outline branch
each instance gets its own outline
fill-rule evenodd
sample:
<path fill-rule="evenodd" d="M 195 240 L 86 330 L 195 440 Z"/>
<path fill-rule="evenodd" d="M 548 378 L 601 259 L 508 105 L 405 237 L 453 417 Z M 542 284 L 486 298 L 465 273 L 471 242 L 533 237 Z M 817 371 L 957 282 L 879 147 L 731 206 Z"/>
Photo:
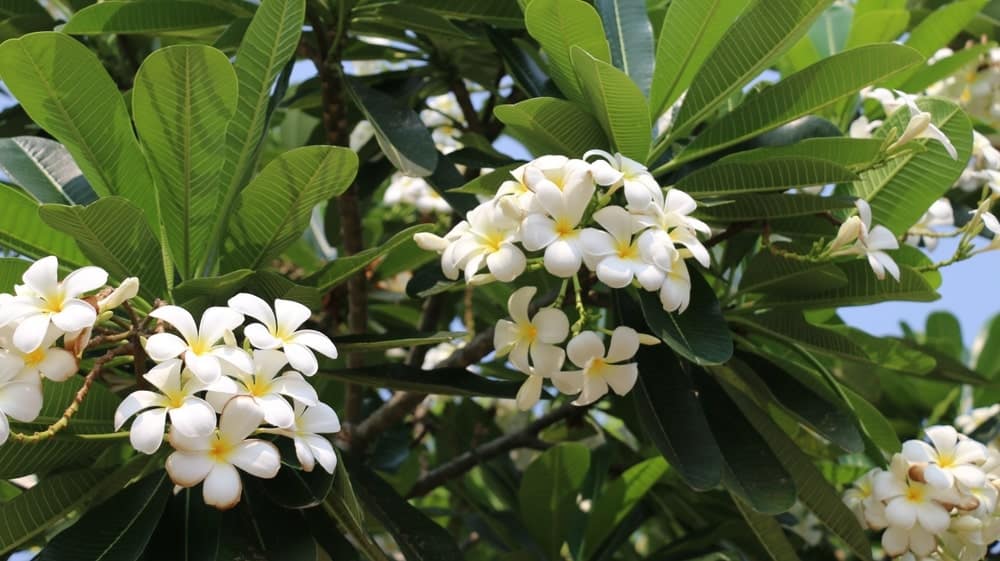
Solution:
<path fill-rule="evenodd" d="M 481 446 L 475 448 L 432 470 L 416 482 L 407 494 L 407 498 L 421 497 L 450 480 L 464 474 L 480 464 L 500 455 L 518 448 L 539 448 L 538 432 L 563 420 L 584 415 L 589 408 L 567 404 L 549 412 L 518 431 L 497 438 Z"/>
<path fill-rule="evenodd" d="M 751 226 L 754 222 L 735 222 L 731 224 L 722 232 L 713 236 L 705 241 L 704 245 L 706 248 L 710 248 L 737 235 Z"/>

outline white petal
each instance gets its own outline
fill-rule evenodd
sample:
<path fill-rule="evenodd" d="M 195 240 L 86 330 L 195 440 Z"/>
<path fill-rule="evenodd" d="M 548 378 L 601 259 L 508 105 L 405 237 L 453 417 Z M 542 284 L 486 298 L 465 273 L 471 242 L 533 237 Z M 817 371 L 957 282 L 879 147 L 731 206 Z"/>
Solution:
<path fill-rule="evenodd" d="M 296 332 L 292 340 L 293 343 L 303 345 L 310 348 L 319 353 L 332 359 L 338 358 L 338 352 L 335 346 L 328 336 L 318 331 L 312 330 L 301 330 Z"/>
<path fill-rule="evenodd" d="M 519 331 L 516 325 L 512 322 L 508 320 L 498 320 L 494 330 L 494 348 L 498 356 L 504 356 L 510 352 L 512 348 L 516 343 L 519 337 Z"/>
<path fill-rule="evenodd" d="M 294 423 L 294 414 L 291 406 L 285 398 L 277 394 L 262 395 L 255 398 L 259 407 L 264 411 L 264 422 L 280 428 L 290 428 Z"/>
<path fill-rule="evenodd" d="M 937 547 L 937 542 L 933 534 L 918 526 L 910 529 L 909 542 L 909 548 L 915 554 L 921 556 L 929 556 Z"/>
<path fill-rule="evenodd" d="M 553 275 L 560 278 L 567 278 L 571 277 L 579 271 L 583 259 L 582 244 L 578 241 L 571 242 L 564 240 L 557 240 L 547 247 L 544 256 L 544 265 L 546 270 Z"/>
<path fill-rule="evenodd" d="M 635 224 L 632 215 L 622 207 L 614 206 L 607 206 L 594 213 L 593 218 L 615 239 L 621 241 L 629 240 L 632 234 L 635 230 Z"/>
<path fill-rule="evenodd" d="M 936 502 L 926 502 L 915 505 L 917 517 L 920 526 L 928 531 L 936 534 L 946 530 L 950 523 L 950 516 L 947 510 Z"/>
<path fill-rule="evenodd" d="M 62 283 L 63 294 L 68 298 L 76 298 L 83 294 L 97 289 L 103 286 L 107 283 L 108 273 L 99 267 L 92 266 L 88 266 L 73 271 L 66 276 Z"/>
<path fill-rule="evenodd" d="M 859 217 L 866 230 L 870 228 L 872 220 L 871 208 L 867 201 L 863 199 L 855 199 L 855 205 L 857 209 Z"/>
<path fill-rule="evenodd" d="M 554 308 L 543 308 L 536 314 L 532 320 L 532 324 L 536 327 L 538 340 L 544 343 L 553 344 L 561 343 L 567 337 L 569 330 L 569 323 L 566 314 L 561 310 Z"/>
<path fill-rule="evenodd" d="M 143 377 L 155 387 L 164 393 L 173 393 L 178 391 L 182 388 L 181 379 L 181 370 L 182 360 L 174 358 L 166 360 L 150 369 Z"/>
<path fill-rule="evenodd" d="M 957 151 L 950 139 L 939 129 L 934 124 L 929 124 L 927 127 L 917 138 L 926 138 L 936 140 L 942 144 L 949 155 L 953 160 L 957 160 Z"/>
<path fill-rule="evenodd" d="M 606 382 L 603 378 L 595 376 L 585 376 L 583 380 L 583 387 L 581 392 L 573 403 L 575 405 L 581 406 L 590 404 L 595 402 L 608 393 L 608 386 Z"/>
<path fill-rule="evenodd" d="M 8 419 L 5 415 L 0 414 L 0 445 L 2 445 L 8 440 L 10 432 L 10 427 Z"/>
<path fill-rule="evenodd" d="M 335 433 L 340 431 L 341 427 L 338 417 L 331 407 L 319 401 L 316 406 L 309 407 L 300 415 L 298 425 L 303 430 L 313 433 Z"/>
<path fill-rule="evenodd" d="M 903 554 L 909 550 L 909 530 L 899 527 L 889 527 L 882 537 L 882 545 L 888 555 L 895 557 Z"/>
<path fill-rule="evenodd" d="M 221 366 L 218 358 L 212 355 L 197 355 L 189 350 L 184 355 L 184 360 L 187 367 L 197 377 L 206 384 L 210 384 L 220 378 L 221 374 Z"/>
<path fill-rule="evenodd" d="M 540 376 L 536 376 L 532 375 L 527 377 L 518 390 L 516 397 L 516 405 L 519 410 L 524 411 L 530 410 L 540 399 L 544 379 Z"/>
<path fill-rule="evenodd" d="M 631 362 L 630 364 L 620 365 L 613 364 L 609 365 L 605 365 L 601 372 L 605 381 L 617 395 L 625 395 L 634 387 L 638 374 L 637 364 Z"/>
<path fill-rule="evenodd" d="M 560 371 L 564 363 L 565 357 L 565 352 L 562 348 L 551 345 L 535 342 L 530 349 L 533 366 L 532 373 L 541 377 L 548 377 Z"/>
<path fill-rule="evenodd" d="M 237 328 L 244 320 L 244 316 L 235 310 L 226 307 L 214 306 L 206 309 L 201 319 L 199 327 L 199 337 L 204 343 L 213 344 L 217 341 L 223 338 L 226 331 L 231 331 Z"/>
<path fill-rule="evenodd" d="M 281 347 L 282 341 L 276 338 L 268 329 L 264 324 L 254 323 L 244 327 L 244 334 L 255 348 L 262 349 L 275 349 Z"/>
<path fill-rule="evenodd" d="M 585 254 L 594 257 L 604 257 L 615 253 L 615 242 L 613 237 L 607 232 L 593 228 L 586 228 L 580 232 L 580 242 Z"/>
<path fill-rule="evenodd" d="M 591 172 L 596 183 L 603 186 L 609 186 L 614 184 L 621 180 L 623 176 L 622 172 L 614 168 L 606 160 L 596 160 L 590 164 L 591 166 Z"/>
<path fill-rule="evenodd" d="M 570 371 L 566 372 L 559 372 L 551 374 L 551 379 L 555 387 L 562 393 L 568 395 L 576 394 L 580 392 L 583 385 L 584 375 L 582 371 Z"/>
<path fill-rule="evenodd" d="M 280 469 L 280 454 L 276 446 L 269 442 L 257 439 L 251 439 L 237 445 L 229 459 L 233 465 L 252 475 L 261 478 L 273 478 Z"/>
<path fill-rule="evenodd" d="M 297 373 L 287 372 L 272 383 L 272 391 L 288 396 L 306 405 L 312 406 L 318 404 L 318 398 L 315 388 L 310 384 Z"/>
<path fill-rule="evenodd" d="M 29 383 L 16 382 L 0 385 L 0 411 L 18 421 L 25 422 L 34 421 L 38 416 L 42 406 L 43 396 L 40 384 L 36 381 Z"/>
<path fill-rule="evenodd" d="M 314 435 L 309 435 L 303 438 L 311 451 L 315 459 L 327 473 L 333 473 L 337 464 L 337 457 L 332 445 L 328 440 L 322 437 Z"/>
<path fill-rule="evenodd" d="M 234 442 L 243 440 L 259 427 L 264 418 L 263 412 L 252 397 L 237 397 L 230 400 L 226 405 L 219 422 L 219 431 L 228 440 Z"/>
<path fill-rule="evenodd" d="M 613 332 L 606 357 L 606 361 L 610 363 L 624 362 L 633 358 L 638 350 L 639 346 L 639 339 L 638 334 L 634 329 L 624 326 L 619 326 Z"/>
<path fill-rule="evenodd" d="M 236 347 L 223 346 L 219 346 L 212 349 L 211 356 L 216 357 L 223 360 L 242 372 L 253 372 L 253 362 L 249 354 L 240 348 Z"/>
<path fill-rule="evenodd" d="M 45 337 L 49 326 L 50 318 L 48 314 L 36 314 L 24 318 L 16 328 L 13 335 L 13 344 L 19 350 L 25 353 L 29 353 L 39 348 Z"/>
<path fill-rule="evenodd" d="M 22 279 L 29 288 L 43 297 L 55 296 L 58 292 L 58 262 L 56 257 L 52 256 L 48 256 L 33 263 L 23 274 Z"/>
<path fill-rule="evenodd" d="M 293 441 L 297 459 L 305 472 L 311 472 L 315 466 L 315 458 L 310 447 L 303 437 L 294 437 Z"/>
<path fill-rule="evenodd" d="M 209 435 L 216 429 L 216 415 L 214 407 L 204 400 L 196 397 L 186 397 L 181 407 L 169 410 L 169 415 L 172 427 L 176 430 L 188 436 L 196 437 Z"/>
<path fill-rule="evenodd" d="M 158 408 L 147 411 L 138 415 L 132 425 L 130 432 L 130 441 L 133 447 L 138 451 L 145 454 L 153 454 L 161 445 L 165 429 L 166 413 L 165 409 Z"/>
<path fill-rule="evenodd" d="M 234 296 L 228 300 L 229 307 L 245 315 L 253 318 L 263 323 L 266 328 L 270 330 L 275 330 L 277 326 L 277 322 L 274 313 L 269 305 L 262 299 L 253 294 L 241 293 Z"/>
<path fill-rule="evenodd" d="M 307 376 L 315 374 L 318 370 L 318 363 L 316 358 L 312 351 L 307 347 L 303 345 L 292 343 L 284 345 L 283 349 L 290 365 L 296 370 Z"/>
<path fill-rule="evenodd" d="M 52 314 L 51 319 L 52 323 L 65 332 L 71 332 L 80 330 L 92 326 L 96 321 L 97 316 L 95 308 L 89 304 L 81 300 L 74 299 L 65 301 L 62 308 L 58 313 Z"/>
<path fill-rule="evenodd" d="M 531 214 L 526 217 L 521 228 L 522 243 L 527 251 L 537 251 L 546 247 L 558 239 L 558 234 L 555 221 L 545 215 L 539 214 Z"/>
<path fill-rule="evenodd" d="M 594 331 L 584 331 L 570 340 L 566 348 L 567 355 L 572 362 L 577 366 L 581 368 L 585 367 L 588 361 L 594 358 L 603 357 L 605 349 L 600 337 Z"/>
<path fill-rule="evenodd" d="M 178 306 L 168 305 L 154 309 L 149 315 L 155 318 L 160 319 L 168 323 L 177 330 L 186 341 L 191 342 L 196 340 L 198 336 L 198 332 L 192 315 L 186 310 Z"/>
<path fill-rule="evenodd" d="M 304 323 L 308 320 L 311 315 L 309 308 L 300 303 L 294 301 L 281 299 L 275 299 L 275 307 L 279 332 L 290 334 L 294 332 Z"/>
<path fill-rule="evenodd" d="M 499 250 L 491 253 L 487 256 L 486 260 L 489 271 L 501 282 L 510 282 L 516 279 L 520 274 L 524 272 L 526 265 L 526 259 L 523 253 L 511 243 L 505 243 L 501 245 Z"/>
<path fill-rule="evenodd" d="M 227 510 L 235 506 L 240 501 L 242 490 L 242 484 L 236 468 L 229 464 L 222 464 L 218 463 L 213 466 L 204 481 L 203 488 L 203 498 L 206 504 L 213 506 L 221 510 Z"/>
<path fill-rule="evenodd" d="M 929 445 L 923 441 L 915 440 L 909 440 L 903 443 L 902 450 L 903 455 L 909 462 L 928 462 L 935 461 L 937 457 L 937 452 Z"/>
<path fill-rule="evenodd" d="M 165 398 L 161 395 L 154 392 L 143 390 L 139 390 L 131 393 L 121 402 L 116 410 L 114 417 L 114 427 L 116 431 L 121 428 L 128 418 L 145 409 L 152 407 L 164 407 Z"/>
<path fill-rule="evenodd" d="M 171 478 L 172 482 L 183 487 L 191 487 L 204 480 L 213 467 L 214 463 L 206 454 L 196 452 L 174 451 L 166 460 L 165 468 Z"/>
<path fill-rule="evenodd" d="M 269 382 L 274 379 L 281 369 L 288 363 L 287 358 L 283 352 L 276 350 L 254 350 L 252 357 L 254 365 L 253 374 L 259 380 Z"/>
<path fill-rule="evenodd" d="M 45 377 L 51 380 L 58 382 L 64 381 L 74 374 L 78 370 L 77 360 L 74 354 L 64 349 L 58 348 L 51 348 L 46 351 L 45 356 L 42 361 L 38 364 L 38 368 Z"/>
<path fill-rule="evenodd" d="M 187 343 L 183 340 L 175 335 L 168 333 L 158 333 L 149 337 L 146 342 L 145 349 L 150 358 L 155 361 L 160 362 L 176 357 L 182 353 L 187 349 Z"/>
<path fill-rule="evenodd" d="M 631 262 L 612 255 L 601 260 L 597 267 L 596 272 L 598 279 L 611 288 L 623 288 L 629 285 L 634 277 L 634 271 Z"/>
<path fill-rule="evenodd" d="M 886 508 L 886 516 L 891 526 L 907 529 L 911 528 L 916 523 L 916 512 L 907 499 L 897 497 L 889 502 Z"/>

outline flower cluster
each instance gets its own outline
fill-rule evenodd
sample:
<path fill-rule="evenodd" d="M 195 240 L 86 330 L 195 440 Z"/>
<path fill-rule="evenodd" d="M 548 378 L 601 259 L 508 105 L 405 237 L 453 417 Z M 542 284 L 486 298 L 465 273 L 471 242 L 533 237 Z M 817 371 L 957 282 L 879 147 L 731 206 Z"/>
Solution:
<path fill-rule="evenodd" d="M 885 552 L 890 556 L 923 559 L 953 559 L 961 561 L 976 561 L 984 557 L 990 544 L 1000 538 L 1000 518 L 996 514 L 997 499 L 1000 486 L 1000 453 L 960 433 L 952 426 L 933 426 L 925 430 L 929 442 L 913 440 L 904 443 L 902 452 L 894 456 L 888 470 L 875 468 L 863 476 L 845 493 L 844 500 L 854 512 L 862 525 L 875 530 L 884 530 L 881 540 Z"/>
<path fill-rule="evenodd" d="M 584 157 L 599 156 L 595 162 L 558 156 L 542 156 L 512 171 L 512 179 L 502 183 L 495 196 L 469 212 L 464 220 L 443 237 L 425 233 L 414 236 L 420 247 L 442 253 L 442 270 L 448 278 L 457 279 L 461 271 L 468 283 L 511 282 L 524 272 L 529 262 L 524 252 L 542 252 L 540 263 L 548 273 L 564 280 L 575 276 L 583 264 L 610 288 L 623 288 L 635 282 L 645 290 L 658 292 L 665 310 L 683 312 L 689 303 L 690 279 L 685 260 L 691 256 L 704 266 L 709 265 L 709 253 L 697 236 L 710 231 L 706 224 L 691 216 L 697 205 L 691 197 L 678 189 L 663 190 L 644 166 L 623 156 L 594 150 Z M 618 189 L 624 192 L 625 206 L 610 204 Z M 599 193 L 598 186 L 608 188 Z"/>
<path fill-rule="evenodd" d="M 898 265 L 885 251 L 899 249 L 899 244 L 892 232 L 885 227 L 880 225 L 872 226 L 872 219 L 871 208 L 865 200 L 859 198 L 855 203 L 858 214 L 850 217 L 841 224 L 837 235 L 829 247 L 830 256 L 843 255 L 858 255 L 867 257 L 870 265 L 878 278 L 883 280 L 887 271 L 894 279 L 899 280 L 900 272 Z"/>
<path fill-rule="evenodd" d="M 116 431 L 134 416 L 129 439 L 136 450 L 151 455 L 160 448 L 169 419 L 168 441 L 174 449 L 165 466 L 175 485 L 188 488 L 203 482 L 204 502 L 221 509 L 231 508 L 241 499 L 242 485 L 237 468 L 259 478 L 274 478 L 280 467 L 280 455 L 276 446 L 268 440 L 252 437 L 255 433 L 274 434 L 292 438 L 299 463 L 305 471 L 311 471 L 317 463 L 332 474 L 337 458 L 330 441 L 319 435 L 340 431 L 340 423 L 333 409 L 319 401 L 315 389 L 303 378 L 317 373 L 318 364 L 314 351 L 335 359 L 338 351 L 327 336 L 317 331 L 299 328 L 310 316 L 309 308 L 292 301 L 277 299 L 273 307 L 259 297 L 243 293 L 230 298 L 227 307 L 209 307 L 198 322 L 182 307 L 167 305 L 154 309 L 149 315 L 167 324 L 179 334 L 161 332 L 151 335 L 145 343 L 146 354 L 158 364 L 142 376 L 156 391 L 141 390 L 130 393 L 115 412 Z M 249 317 L 257 321 L 242 328 L 251 352 L 238 345 L 234 332 Z"/>
<path fill-rule="evenodd" d="M 126 300 L 135 297 L 138 291 L 138 281 L 131 277 L 117 289 L 94 292 L 106 285 L 108 274 L 98 267 L 84 267 L 71 272 L 60 281 L 58 271 L 59 265 L 56 257 L 50 256 L 37 261 L 27 268 L 22 277 L 23 284 L 15 285 L 13 294 L 0 294 L 0 445 L 7 441 L 11 432 L 8 417 L 20 422 L 32 422 L 38 417 L 43 403 L 42 378 L 62 383 L 78 370 L 78 358 L 88 343 L 95 323 Z"/>

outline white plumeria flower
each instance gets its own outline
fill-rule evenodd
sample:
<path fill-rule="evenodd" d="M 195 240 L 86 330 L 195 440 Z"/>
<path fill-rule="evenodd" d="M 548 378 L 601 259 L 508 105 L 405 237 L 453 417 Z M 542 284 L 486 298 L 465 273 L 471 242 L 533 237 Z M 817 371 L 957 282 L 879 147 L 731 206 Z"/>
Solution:
<path fill-rule="evenodd" d="M 263 413 L 250 398 L 236 397 L 228 403 L 220 418 L 218 430 L 203 437 L 189 437 L 176 430 L 170 430 L 169 440 L 175 451 L 167 458 L 165 467 L 173 482 L 178 486 L 188 488 L 203 482 L 203 495 L 205 503 L 221 510 L 232 508 L 240 501 L 242 490 L 242 482 L 236 467 L 259 478 L 273 478 L 280 469 L 280 453 L 275 445 L 264 440 L 247 438 L 257 429 L 263 419 Z"/>
<path fill-rule="evenodd" d="M 519 241 L 519 220 L 504 213 L 499 204 L 486 203 L 478 206 L 466 215 L 466 221 L 457 225 L 456 230 L 461 227 L 461 235 L 444 250 L 442 257 L 442 269 L 446 276 L 454 280 L 458 277 L 458 270 L 464 270 L 466 282 L 471 282 L 481 268 L 485 265 L 493 277 L 502 282 L 511 282 L 523 272 L 526 266 L 526 259 L 523 253 L 515 244 Z"/>
<path fill-rule="evenodd" d="M 942 547 L 952 558 L 958 561 L 978 561 L 985 558 L 992 540 L 987 541 L 984 531 L 987 526 L 982 519 L 969 515 L 954 516 L 948 531 L 939 536 Z"/>
<path fill-rule="evenodd" d="M 598 184 L 611 187 L 612 192 L 619 187 L 623 187 L 629 210 L 633 212 L 642 212 L 651 204 L 658 199 L 662 202 L 662 192 L 660 186 L 644 165 L 619 153 L 612 155 L 604 150 L 590 150 L 583 155 L 585 160 L 595 155 L 604 158 L 591 163 L 591 173 Z"/>
<path fill-rule="evenodd" d="M 298 329 L 312 316 L 309 308 L 295 301 L 276 299 L 274 303 L 274 310 L 262 299 L 251 294 L 241 293 L 230 298 L 228 304 L 232 309 L 262 322 L 248 325 L 244 329 L 244 333 L 254 347 L 261 349 L 282 349 L 290 365 L 296 370 L 307 376 L 315 374 L 318 370 L 318 363 L 313 350 L 332 359 L 338 358 L 338 351 L 328 336 L 318 331 L 309 329 Z"/>
<path fill-rule="evenodd" d="M 521 181 L 535 193 L 541 185 L 549 185 L 561 191 L 568 187 L 582 183 L 593 183 L 593 178 L 591 174 L 591 166 L 586 161 L 578 159 L 570 159 L 563 156 L 553 155 L 547 155 L 535 159 L 523 168 Z"/>
<path fill-rule="evenodd" d="M 984 423 L 1000 414 L 1000 403 L 996 403 L 988 407 L 981 407 L 972 409 L 967 412 L 956 417 L 955 421 L 955 425 L 963 434 L 970 435 Z"/>
<path fill-rule="evenodd" d="M 879 102 L 887 116 L 891 116 L 896 111 L 902 107 L 908 102 L 913 102 L 917 97 L 916 95 L 903 93 L 898 91 L 894 92 L 885 88 L 877 88 L 865 87 L 860 92 L 862 99 L 873 99 Z"/>
<path fill-rule="evenodd" d="M 683 313 L 687 308 L 690 302 L 691 286 L 690 275 L 682 252 L 676 252 L 670 268 L 666 273 L 666 277 L 659 291 L 660 301 L 665 311 Z"/>
<path fill-rule="evenodd" d="M 896 526 L 890 526 L 882 536 L 881 542 L 886 553 L 894 557 L 910 552 L 922 558 L 928 556 L 936 550 L 938 544 L 934 534 L 925 529 L 918 523 L 909 528 L 904 528 Z"/>
<path fill-rule="evenodd" d="M 855 202 L 858 212 L 858 216 L 852 216 L 841 225 L 836 238 L 831 245 L 834 255 L 865 255 L 877 278 L 884 279 L 886 271 L 898 282 L 900 276 L 900 271 L 898 266 L 895 262 L 884 250 L 891 250 L 898 249 L 899 245 L 898 241 L 891 231 L 880 225 L 871 228 L 872 218 L 871 209 L 867 201 L 858 198 Z M 853 245 L 849 247 L 842 247 L 853 241 Z"/>
<path fill-rule="evenodd" d="M 578 226 L 595 192 L 595 184 L 584 175 L 584 180 L 565 185 L 561 190 L 549 182 L 543 182 L 536 187 L 535 200 L 545 213 L 529 213 L 521 225 L 521 237 L 524 248 L 530 251 L 545 249 L 544 258 L 544 265 L 547 271 L 560 278 L 569 278 L 579 271 L 583 257 L 583 249 Z"/>
<path fill-rule="evenodd" d="M 390 206 L 402 203 L 415 206 L 421 214 L 440 213 L 444 214 L 450 213 L 452 209 L 444 199 L 423 179 L 410 177 L 398 173 L 393 176 L 392 180 L 383 197 L 383 203 Z"/>
<path fill-rule="evenodd" d="M 514 207 L 518 212 L 519 217 L 522 218 L 528 214 L 534 212 L 541 212 L 542 210 L 540 206 L 536 204 L 534 191 L 527 186 L 524 182 L 524 173 L 530 162 L 511 170 L 510 174 L 513 179 L 502 182 L 497 191 L 494 197 L 494 201 L 498 201 L 503 198 L 510 198 L 515 202 Z"/>
<path fill-rule="evenodd" d="M 26 373 L 22 367 L 19 360 L 7 355 L 0 355 L 0 445 L 6 442 L 10 434 L 9 417 L 21 422 L 31 422 L 37 418 L 41 410 L 43 398 L 41 380 L 37 374 Z"/>
<path fill-rule="evenodd" d="M 866 526 L 874 530 L 880 530 L 888 526 L 885 514 L 884 504 L 875 496 L 874 489 L 875 477 L 884 471 L 880 469 L 874 468 L 857 480 L 851 488 L 845 491 L 843 499 L 845 503 L 853 512 L 862 526 Z"/>
<path fill-rule="evenodd" d="M 866 117 L 862 115 L 850 123 L 849 132 L 849 136 L 852 138 L 859 138 L 861 139 L 872 138 L 873 131 L 883 124 L 883 120 L 875 120 L 869 121 Z"/>
<path fill-rule="evenodd" d="M 945 425 L 929 427 L 924 431 L 934 446 L 918 440 L 909 440 L 903 444 L 902 453 L 907 460 L 914 463 L 926 463 L 923 472 L 924 478 L 928 484 L 938 488 L 951 488 L 957 481 L 967 489 L 979 487 L 985 483 L 985 474 L 980 467 L 987 459 L 986 448 L 980 443 L 960 435 L 954 427 Z"/>
<path fill-rule="evenodd" d="M 915 225 L 908 230 L 907 234 L 906 243 L 913 246 L 918 246 L 922 243 L 928 250 L 934 250 L 938 243 L 938 238 L 933 235 L 936 227 L 954 227 L 954 221 L 953 208 L 948 198 L 941 198 L 934 202 L 928 210 Z"/>
<path fill-rule="evenodd" d="M 548 364 L 556 361 L 564 352 L 561 348 L 554 346 L 565 340 L 569 331 L 569 322 L 564 312 L 555 308 L 542 308 L 533 317 L 529 317 L 529 305 L 537 290 L 535 286 L 526 286 L 515 291 L 508 299 L 508 308 L 512 321 L 499 319 L 494 332 L 494 347 L 498 356 L 505 356 L 509 354 L 510 361 L 522 372 L 529 371 L 529 354 L 533 363 L 537 364 L 541 362 Z"/>
<path fill-rule="evenodd" d="M 236 368 L 245 371 L 251 371 L 253 367 L 249 355 L 240 348 L 229 345 L 217 345 L 218 341 L 244 322 L 244 315 L 227 307 L 210 307 L 203 314 L 199 326 L 195 325 L 194 319 L 188 311 L 178 306 L 168 305 L 153 310 L 149 316 L 165 321 L 174 327 L 184 339 L 169 333 L 157 333 L 148 338 L 145 349 L 152 360 L 160 362 L 183 355 L 184 363 L 202 382 L 211 383 L 219 379 L 222 372 L 221 360 L 227 362 Z"/>
<path fill-rule="evenodd" d="M 143 377 L 158 389 L 160 393 L 143 390 L 131 392 L 121 403 L 115 413 L 115 431 L 119 430 L 127 420 L 138 413 L 130 431 L 130 442 L 137 451 L 150 455 L 158 450 L 162 442 L 168 415 L 173 429 L 191 437 L 207 436 L 216 429 L 216 412 L 209 403 L 194 394 L 205 389 L 205 385 L 188 371 L 182 369 L 182 362 L 178 359 L 170 359 L 152 368 Z"/>
<path fill-rule="evenodd" d="M 35 262 L 25 272 L 22 278 L 24 285 L 15 286 L 16 296 L 6 302 L 0 311 L 0 326 L 19 320 L 12 339 L 14 346 L 26 353 L 33 351 L 40 346 L 47 333 L 50 324 L 65 332 L 74 332 L 93 325 L 97 317 L 97 310 L 79 297 L 104 285 L 107 281 L 107 273 L 99 267 L 84 267 L 69 273 L 61 283 L 58 279 L 58 262 L 56 257 L 48 256 Z"/>
<path fill-rule="evenodd" d="M 644 289 L 652 291 L 660 288 L 665 280 L 665 273 L 651 263 L 645 261 L 641 253 L 638 239 L 633 239 L 633 234 L 639 229 L 633 216 L 621 206 L 607 206 L 594 213 L 593 218 L 605 229 L 586 228 L 580 234 L 585 253 L 584 257 L 588 267 L 596 272 L 598 279 L 611 288 L 624 288 L 632 282 L 633 278 L 637 279 Z"/>
<path fill-rule="evenodd" d="M 540 399 L 545 378 L 567 377 L 561 372 L 565 359 L 565 354 L 560 348 L 558 353 L 544 354 L 534 358 L 534 364 L 526 370 L 522 370 L 527 376 L 516 394 L 515 402 L 518 409 L 522 411 L 527 411 L 534 407 Z"/>
<path fill-rule="evenodd" d="M 633 358 L 640 345 L 638 333 L 632 328 L 620 326 L 613 331 L 607 353 L 599 335 L 592 331 L 585 331 L 571 339 L 567 346 L 567 356 L 580 370 L 564 372 L 553 376 L 553 382 L 560 391 L 568 394 L 579 393 L 573 404 L 581 406 L 595 402 L 607 393 L 609 388 L 619 395 L 624 395 L 632 389 L 638 377 L 638 368 L 636 363 L 620 364 Z"/>
<path fill-rule="evenodd" d="M 989 212 L 982 212 L 980 216 L 984 226 L 988 230 L 993 234 L 993 238 L 987 249 L 995 249 L 1000 248 L 1000 220 L 998 220 L 996 216 Z M 970 214 L 974 214 L 976 211 L 970 211 Z"/>
<path fill-rule="evenodd" d="M 638 226 L 646 229 L 640 236 L 640 245 L 647 246 L 673 248 L 676 244 L 686 247 L 694 258 L 704 267 L 709 267 L 710 257 L 707 250 L 697 237 L 697 232 L 711 234 L 711 228 L 701 220 L 688 216 L 697 209 L 697 204 L 691 196 L 679 189 L 670 189 L 665 196 L 658 191 L 651 202 L 641 214 L 633 215 Z M 671 260 L 662 264 L 656 264 L 667 271 L 674 257 L 667 252 L 663 255 Z"/>
<path fill-rule="evenodd" d="M 912 141 L 922 139 L 929 139 L 934 140 L 942 144 L 949 155 L 953 159 L 957 159 L 957 151 L 950 139 L 938 128 L 932 122 L 932 115 L 928 112 L 921 110 L 912 99 L 905 99 L 904 103 L 909 109 L 911 116 L 904 131 L 896 141 L 888 148 L 890 152 Z"/>
<path fill-rule="evenodd" d="M 959 496 L 953 488 L 940 488 L 911 479 L 908 475 L 910 464 L 902 454 L 895 454 L 889 470 L 878 474 L 874 482 L 874 491 L 876 498 L 886 504 L 885 514 L 889 529 L 883 536 L 883 544 L 892 556 L 901 555 L 907 548 L 907 543 L 916 540 L 923 546 L 926 533 L 937 534 L 946 530 L 950 522 L 949 509 L 942 503 L 953 504 L 959 503 Z M 920 550 L 914 549 L 914 553 L 924 553 Z"/>
<path fill-rule="evenodd" d="M 319 435 L 336 433 L 341 430 L 341 425 L 338 417 L 331 407 L 321 402 L 309 407 L 300 402 L 295 402 L 294 423 L 292 429 L 264 429 L 268 431 L 285 436 L 293 439 L 297 458 L 304 471 L 311 472 L 317 463 L 327 472 L 333 474 L 337 464 L 337 456 L 330 441 L 326 438 Z"/>
<path fill-rule="evenodd" d="M 139 278 L 133 277 L 128 277 L 116 288 L 108 295 L 98 300 L 98 313 L 102 313 L 116 308 L 120 306 L 126 301 L 131 299 L 137 296 L 140 286 Z"/>
<path fill-rule="evenodd" d="M 26 378 L 42 376 L 56 382 L 63 382 L 77 372 L 78 364 L 76 356 L 71 352 L 54 345 L 55 341 L 62 335 L 61 331 L 54 326 L 50 325 L 46 334 L 38 348 L 30 352 L 24 352 L 15 346 L 11 344 L 11 327 L 3 328 L 0 332 L 0 355 L 9 357 L 20 362 L 21 366 L 19 375 Z"/>
<path fill-rule="evenodd" d="M 277 427 L 288 428 L 294 423 L 294 412 L 292 406 L 283 396 L 287 396 L 297 401 L 313 407 L 319 401 L 315 390 L 302 376 L 299 372 L 287 371 L 278 376 L 279 372 L 287 364 L 286 355 L 279 351 L 258 349 L 253 352 L 253 371 L 247 372 L 236 369 L 223 369 L 226 375 L 209 386 L 206 399 L 218 411 L 223 411 L 226 404 L 233 397 L 243 395 L 251 397 L 264 413 L 264 421 Z"/>

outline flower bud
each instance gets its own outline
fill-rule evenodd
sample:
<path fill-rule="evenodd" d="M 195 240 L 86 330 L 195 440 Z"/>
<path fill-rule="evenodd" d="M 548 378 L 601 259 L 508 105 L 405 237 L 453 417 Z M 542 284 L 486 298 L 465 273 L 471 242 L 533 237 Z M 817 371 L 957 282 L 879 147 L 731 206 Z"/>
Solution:
<path fill-rule="evenodd" d="M 861 220 L 858 216 L 852 216 L 841 224 L 836 237 L 830 245 L 830 249 L 834 251 L 852 243 L 859 238 L 862 231 L 863 224 Z"/>
<path fill-rule="evenodd" d="M 139 285 L 139 280 L 135 277 L 128 277 L 115 289 L 107 296 L 98 301 L 98 311 L 102 312 L 116 308 L 125 301 L 135 297 L 138 293 Z"/>
<path fill-rule="evenodd" d="M 652 335 L 644 333 L 639 333 L 638 336 L 640 344 L 645 345 L 657 345 L 661 343 L 660 339 Z"/>
<path fill-rule="evenodd" d="M 425 232 L 415 233 L 413 239 L 420 248 L 427 251 L 443 252 L 449 245 L 448 241 L 441 237 L 431 233 Z"/>

